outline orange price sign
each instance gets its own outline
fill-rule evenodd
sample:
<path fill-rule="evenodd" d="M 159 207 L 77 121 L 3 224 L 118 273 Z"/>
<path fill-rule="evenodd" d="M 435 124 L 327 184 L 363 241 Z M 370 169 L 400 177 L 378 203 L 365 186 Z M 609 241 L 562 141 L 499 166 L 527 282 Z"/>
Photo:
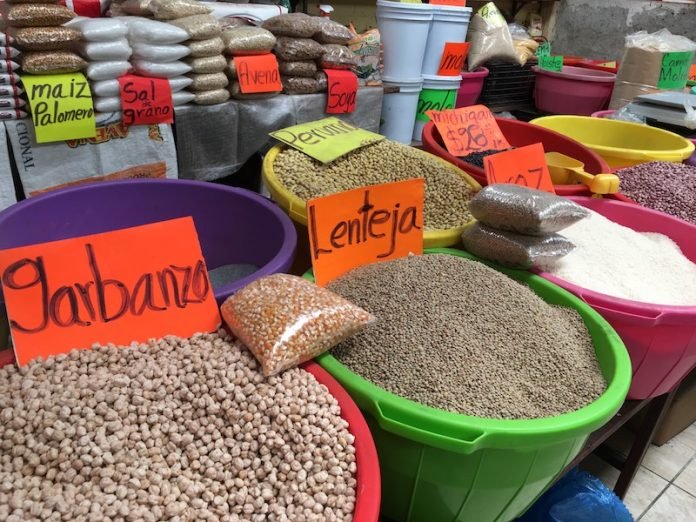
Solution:
<path fill-rule="evenodd" d="M 356 74 L 351 71 L 326 69 L 325 71 L 328 81 L 328 88 L 326 114 L 335 114 L 352 113 L 355 109 L 358 86 L 358 80 Z"/>
<path fill-rule="evenodd" d="M 696 81 L 696 64 L 692 64 L 694 65 L 691 65 L 688 76 L 689 77 L 689 81 Z"/>
<path fill-rule="evenodd" d="M 432 5 L 448 5 L 452 6 L 465 7 L 466 5 L 466 0 L 431 0 L 430 3 Z"/>
<path fill-rule="evenodd" d="M 438 70 L 437 74 L 443 76 L 456 76 L 460 75 L 467 57 L 469 51 L 470 43 L 468 42 L 460 43 L 446 42 L 444 48 Z"/>
<path fill-rule="evenodd" d="M 268 54 L 238 57 L 233 58 L 234 63 L 241 92 L 245 94 L 250 93 L 255 93 L 278 92 L 282 90 L 278 65 L 275 55 Z"/>
<path fill-rule="evenodd" d="M 170 83 L 166 78 L 153 78 L 134 75 L 124 75 L 119 78 L 120 93 L 124 125 L 142 125 L 158 123 L 172 124 L 174 120 L 174 113 Z"/>
<path fill-rule="evenodd" d="M 492 150 L 506 149 L 510 147 L 490 110 L 483 105 L 476 105 L 456 109 L 440 111 L 430 111 L 426 112 L 436 126 L 448 151 L 455 156 L 465 156 L 471 153 Z"/>
<path fill-rule="evenodd" d="M 555 194 L 554 186 L 547 166 L 542 143 L 530 145 L 492 155 L 485 158 L 485 171 L 488 184 L 504 183 L 520 185 L 533 189 L 541 190 Z"/>
<path fill-rule="evenodd" d="M 221 322 L 192 217 L 186 217 L 136 227 L 0 251 L 0 269 L 3 293 L 8 311 L 16 360 L 21 366 L 33 359 L 67 352 L 74 348 L 88 348 L 95 343 L 123 344 L 171 335 L 187 337 L 197 332 L 213 332 Z"/>
<path fill-rule="evenodd" d="M 312 264 L 317 285 L 323 286 L 352 269 L 366 264 L 398 258 L 411 254 L 423 254 L 423 210 L 425 189 L 423 179 L 412 179 L 404 181 L 364 187 L 310 200 L 307 204 L 308 226 Z"/>

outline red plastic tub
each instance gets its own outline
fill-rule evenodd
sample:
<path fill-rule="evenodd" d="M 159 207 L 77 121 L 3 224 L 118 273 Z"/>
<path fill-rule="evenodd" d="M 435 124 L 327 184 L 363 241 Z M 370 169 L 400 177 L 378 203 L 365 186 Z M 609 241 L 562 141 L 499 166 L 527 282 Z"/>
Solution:
<path fill-rule="evenodd" d="M 544 70 L 537 67 L 533 68 L 537 76 L 534 95 L 536 108 L 544 113 L 571 115 L 583 115 L 588 116 L 597 111 L 605 109 L 611 97 L 616 76 L 612 73 L 571 66 L 563 66 L 561 73 Z"/>
<path fill-rule="evenodd" d="M 482 92 L 485 78 L 489 75 L 489 70 L 484 67 L 479 67 L 474 71 L 461 73 L 462 80 L 458 92 L 455 107 L 464 107 L 476 104 Z"/>
<path fill-rule="evenodd" d="M 585 170 L 591 174 L 610 173 L 610 167 L 601 157 L 580 143 L 557 132 L 524 122 L 510 119 L 497 119 L 496 120 L 503 134 L 512 147 L 520 147 L 541 142 L 546 152 L 558 152 L 568 155 L 585 164 Z M 441 136 L 432 122 L 428 122 L 424 128 L 422 137 L 425 150 L 442 158 L 465 171 L 478 181 L 482 186 L 487 184 L 484 170 L 468 163 L 449 153 L 442 142 Z M 590 195 L 585 185 L 576 185 L 555 185 L 556 192 L 560 195 Z"/>
<path fill-rule="evenodd" d="M 653 397 L 669 392 L 696 366 L 696 306 L 672 306 L 643 303 L 609 296 L 574 285 L 545 272 L 537 272 L 543 277 L 577 295 L 601 314 L 617 332 L 625 343 L 631 359 L 633 370 L 633 379 L 628 395 L 628 399 L 643 399 Z M 678 244 L 687 258 L 696 262 L 696 226 L 663 213 L 632 204 L 616 201 L 583 197 L 572 197 L 574 201 L 601 214 L 614 222 L 640 232 L 656 232 L 666 235 Z M 663 267 L 654 267 L 657 271 Z"/>
<path fill-rule="evenodd" d="M 355 438 L 356 462 L 356 499 L 353 518 L 354 522 L 378 522 L 381 498 L 381 479 L 377 453 L 373 438 L 365 420 L 356 404 L 344 389 L 329 373 L 316 363 L 311 361 L 304 364 L 302 368 L 312 374 L 319 383 L 323 384 L 336 399 L 341 409 L 341 415 L 349 424 L 348 429 Z M 2 350 L 0 354 L 0 368 L 8 364 L 14 363 L 14 358 L 11 350 Z"/>

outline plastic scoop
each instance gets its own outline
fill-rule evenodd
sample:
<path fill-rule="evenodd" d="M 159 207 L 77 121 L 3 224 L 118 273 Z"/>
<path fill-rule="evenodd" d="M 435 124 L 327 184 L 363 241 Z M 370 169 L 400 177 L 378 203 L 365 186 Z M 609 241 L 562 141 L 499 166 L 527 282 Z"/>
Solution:
<path fill-rule="evenodd" d="M 583 163 L 573 158 L 558 152 L 546 152 L 545 156 L 549 170 L 554 184 L 570 184 L 581 183 L 587 186 L 592 193 L 598 195 L 618 193 L 619 187 L 619 177 L 613 174 L 601 174 L 595 175 L 585 172 Z"/>

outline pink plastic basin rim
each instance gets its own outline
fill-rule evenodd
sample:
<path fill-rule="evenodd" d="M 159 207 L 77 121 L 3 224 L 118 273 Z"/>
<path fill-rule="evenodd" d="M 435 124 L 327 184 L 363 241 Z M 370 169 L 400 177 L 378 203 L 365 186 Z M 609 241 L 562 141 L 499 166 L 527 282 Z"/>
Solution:
<path fill-rule="evenodd" d="M 550 71 L 542 69 L 535 65 L 532 69 L 538 75 L 550 76 L 558 78 L 562 78 L 575 81 L 583 81 L 601 83 L 612 83 L 615 81 L 616 75 L 613 73 L 571 66 L 563 66 L 562 71 L 560 72 Z"/>
<path fill-rule="evenodd" d="M 477 67 L 474 71 L 466 72 L 466 71 L 461 73 L 462 81 L 474 80 L 484 78 L 488 76 L 489 72 L 488 68 L 482 67 Z"/>
<path fill-rule="evenodd" d="M 684 306 L 664 305 L 640 302 L 612 296 L 584 288 L 566 281 L 551 274 L 537 269 L 532 269 L 535 273 L 577 295 L 591 306 L 601 307 L 607 311 L 634 317 L 638 320 L 645 319 L 653 321 L 653 327 L 662 324 L 678 324 L 683 326 L 687 324 L 696 324 L 696 305 Z M 628 203 L 605 199 L 600 200 L 588 197 L 573 196 L 568 198 L 579 204 L 602 214 L 602 206 L 623 207 L 633 212 L 640 212 L 644 214 L 644 223 L 650 223 L 652 218 L 668 219 L 681 227 L 686 226 L 692 229 L 693 237 L 696 238 L 696 226 L 663 213 Z M 630 228 L 634 228 L 629 224 L 623 224 Z M 690 258 L 695 263 L 696 259 Z"/>

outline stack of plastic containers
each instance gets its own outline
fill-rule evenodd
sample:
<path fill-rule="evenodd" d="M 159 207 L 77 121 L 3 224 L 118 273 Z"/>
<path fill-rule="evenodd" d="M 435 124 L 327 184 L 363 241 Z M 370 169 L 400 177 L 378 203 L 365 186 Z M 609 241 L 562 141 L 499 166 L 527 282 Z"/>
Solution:
<path fill-rule="evenodd" d="M 423 114 L 416 116 L 420 112 L 431 109 L 453 108 L 459 86 L 460 76 L 444 77 L 437 74 L 446 43 L 461 43 L 465 41 L 472 9 L 461 7 L 397 2 L 388 0 L 377 0 L 377 19 L 384 49 L 384 66 L 383 81 L 387 91 L 383 101 L 381 133 L 393 140 L 410 144 L 413 140 L 420 141 L 421 132 L 427 117 Z M 389 93 L 389 87 L 397 88 L 399 92 Z M 425 90 L 424 81 L 428 84 Z"/>

